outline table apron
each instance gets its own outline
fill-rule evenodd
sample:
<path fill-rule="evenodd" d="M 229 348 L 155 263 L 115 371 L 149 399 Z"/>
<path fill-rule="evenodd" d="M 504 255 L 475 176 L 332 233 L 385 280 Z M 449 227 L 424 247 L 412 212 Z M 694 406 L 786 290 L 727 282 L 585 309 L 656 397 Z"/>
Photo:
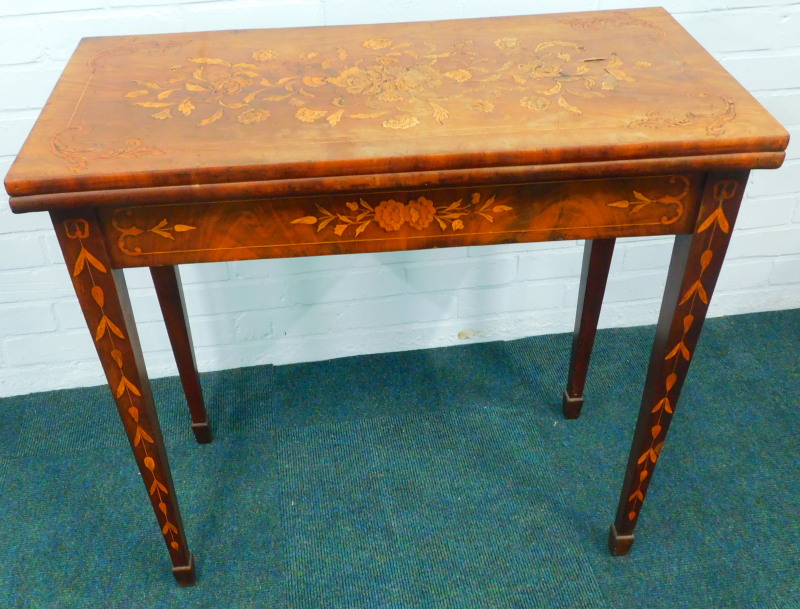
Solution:
<path fill-rule="evenodd" d="M 112 263 L 116 268 L 217 261 L 424 249 L 428 248 L 689 233 L 693 231 L 704 174 L 692 174 L 543 182 L 526 184 L 494 184 L 482 186 L 402 189 L 367 193 L 335 194 L 236 201 L 221 201 L 109 207 L 97 210 Z"/>

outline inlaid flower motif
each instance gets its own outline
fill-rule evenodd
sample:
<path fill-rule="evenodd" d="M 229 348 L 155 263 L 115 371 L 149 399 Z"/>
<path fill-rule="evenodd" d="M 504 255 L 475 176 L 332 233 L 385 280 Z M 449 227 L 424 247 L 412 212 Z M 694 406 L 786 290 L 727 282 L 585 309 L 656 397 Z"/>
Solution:
<path fill-rule="evenodd" d="M 384 38 L 380 38 L 378 39 L 372 39 L 364 41 L 362 44 L 363 47 L 373 50 L 380 50 L 390 46 L 394 43 L 392 40 Z"/>
<path fill-rule="evenodd" d="M 541 111 L 546 109 L 550 105 L 550 101 L 543 97 L 539 96 L 535 97 L 527 96 L 520 99 L 520 104 L 524 107 L 529 109 Z"/>
<path fill-rule="evenodd" d="M 375 208 L 375 219 L 378 224 L 387 231 L 395 231 L 400 229 L 406 220 L 405 207 L 403 203 L 392 199 L 380 202 Z"/>
<path fill-rule="evenodd" d="M 346 89 L 348 93 L 356 95 L 367 95 L 376 93 L 380 91 L 381 77 L 375 72 L 362 69 L 358 67 L 353 67 L 342 71 L 337 77 L 331 77 L 326 80 L 336 86 Z"/>
<path fill-rule="evenodd" d="M 444 76 L 453 80 L 459 83 L 469 81 L 472 77 L 472 73 L 465 69 L 461 69 L 457 70 L 444 73 Z"/>
<path fill-rule="evenodd" d="M 270 111 L 260 109 L 250 108 L 239 114 L 237 117 L 239 123 L 247 125 L 260 122 L 266 119 L 271 115 Z"/>
<path fill-rule="evenodd" d="M 193 91 L 198 91 L 206 92 L 216 99 L 221 99 L 227 96 L 235 96 L 245 87 L 253 84 L 253 79 L 247 70 L 235 68 L 229 65 L 210 64 L 201 66 L 193 72 L 194 79 L 186 85 L 186 89 Z"/>
<path fill-rule="evenodd" d="M 436 210 L 431 200 L 424 197 L 420 197 L 416 200 L 409 201 L 405 209 L 408 223 L 414 228 L 419 230 L 427 228 L 433 220 Z"/>
<path fill-rule="evenodd" d="M 519 39 L 511 37 L 504 37 L 498 39 L 494 41 L 495 46 L 501 49 L 511 49 L 518 48 L 521 44 Z"/>
<path fill-rule="evenodd" d="M 251 54 L 252 58 L 258 61 L 268 61 L 277 57 L 277 52 L 271 49 L 263 49 L 255 51 Z"/>

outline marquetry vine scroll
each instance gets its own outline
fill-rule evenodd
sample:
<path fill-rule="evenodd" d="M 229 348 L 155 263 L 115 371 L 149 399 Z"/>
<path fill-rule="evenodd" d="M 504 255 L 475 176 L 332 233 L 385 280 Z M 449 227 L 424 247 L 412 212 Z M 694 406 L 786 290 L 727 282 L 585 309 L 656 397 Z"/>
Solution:
<path fill-rule="evenodd" d="M 125 410 L 132 423 L 133 436 L 132 443 L 134 452 L 138 452 L 144 466 L 150 473 L 150 479 L 145 481 L 151 499 L 163 516 L 163 522 L 160 522 L 162 533 L 173 550 L 181 549 L 179 529 L 170 517 L 170 511 L 165 499 L 169 494 L 168 486 L 159 477 L 156 451 L 149 449 L 155 442 L 151 431 L 146 426 L 141 416 L 142 391 L 126 374 L 127 367 L 135 365 L 126 361 L 122 348 L 127 339 L 118 322 L 114 321 L 106 306 L 107 293 L 116 289 L 107 267 L 87 246 L 86 240 L 90 237 L 90 223 L 81 217 L 63 220 L 64 233 L 68 239 L 77 241 L 80 248 L 72 263 L 71 273 L 76 286 L 81 288 L 88 287 L 91 298 L 99 314 L 99 320 L 93 330 L 94 339 L 99 352 L 106 355 L 116 366 L 118 372 L 107 372 L 110 385 L 121 411 Z"/>
<path fill-rule="evenodd" d="M 649 440 L 645 442 L 637 461 L 638 484 L 627 499 L 628 521 L 635 521 L 642 505 L 651 474 L 662 450 L 667 428 L 671 420 L 679 390 L 679 375 L 685 375 L 685 369 L 679 371 L 679 366 L 688 364 L 692 357 L 692 350 L 696 344 L 697 332 L 691 340 L 688 334 L 697 323 L 701 324 L 708 307 L 713 283 L 709 286 L 706 282 L 707 271 L 716 255 L 724 256 L 732 225 L 726 214 L 726 203 L 735 199 L 740 186 L 737 180 L 722 180 L 713 185 L 713 197 L 715 205 L 698 226 L 695 234 L 705 236 L 695 272 L 688 282 L 684 282 L 683 291 L 678 302 L 675 318 L 681 320 L 682 329 L 674 343 L 669 344 L 664 361 L 669 363 L 663 383 L 653 403 L 649 425 Z"/>
<path fill-rule="evenodd" d="M 674 223 L 683 215 L 684 207 L 684 200 L 690 189 L 691 183 L 686 177 L 675 175 L 668 178 L 668 184 L 680 184 L 680 191 L 673 194 L 661 193 L 648 196 L 634 189 L 631 198 L 619 200 L 606 204 L 610 207 L 626 209 L 630 215 L 634 215 L 651 205 L 672 209 L 672 215 L 663 215 L 660 222 L 666 225 Z"/>
<path fill-rule="evenodd" d="M 119 249 L 129 255 L 139 255 L 143 251 L 137 246 L 132 249 L 128 247 L 128 237 L 136 237 L 146 232 L 151 233 L 165 239 L 175 241 L 175 233 L 181 233 L 195 230 L 197 227 L 191 225 L 178 223 L 170 225 L 169 221 L 165 218 L 149 228 L 142 229 L 134 224 L 130 226 L 122 226 L 119 222 L 119 220 L 116 215 L 112 221 L 112 225 L 119 231 L 118 244 Z"/>
<path fill-rule="evenodd" d="M 95 161 L 115 159 L 128 159 L 143 156 L 163 156 L 165 152 L 155 147 L 146 145 L 141 138 L 133 137 L 119 137 L 110 142 L 102 142 L 93 138 L 92 128 L 82 125 L 74 125 L 61 130 L 51 137 L 50 142 L 51 152 L 69 163 L 70 169 L 76 172 L 87 168 L 89 163 Z"/>
<path fill-rule="evenodd" d="M 645 118 L 633 121 L 627 126 L 631 128 L 642 128 L 655 129 L 681 127 L 697 127 L 704 128 L 707 135 L 718 136 L 725 133 L 725 125 L 736 117 L 736 104 L 727 97 L 721 96 L 715 98 L 703 93 L 697 97 L 702 100 L 710 98 L 710 102 L 706 101 L 707 107 L 701 110 L 696 110 L 675 115 L 668 115 L 662 112 L 648 112 Z"/>

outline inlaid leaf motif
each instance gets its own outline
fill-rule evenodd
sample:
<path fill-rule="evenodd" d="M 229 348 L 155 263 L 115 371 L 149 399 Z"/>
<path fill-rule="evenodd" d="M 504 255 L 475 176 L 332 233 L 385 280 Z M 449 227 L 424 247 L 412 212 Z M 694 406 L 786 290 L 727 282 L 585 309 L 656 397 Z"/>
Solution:
<path fill-rule="evenodd" d="M 103 308 L 104 306 L 104 293 L 101 287 L 97 285 L 94 285 L 91 290 L 91 294 L 93 299 L 98 306 L 98 307 Z"/>
<path fill-rule="evenodd" d="M 179 104 L 178 109 L 183 115 L 188 116 L 195 108 L 191 101 L 191 98 L 187 97 Z"/>
<path fill-rule="evenodd" d="M 166 494 L 168 494 L 167 488 L 159 481 L 155 477 L 149 489 L 149 495 L 155 495 L 156 491 L 160 491 Z M 167 535 L 168 529 L 165 525 L 165 530 L 163 530 L 163 534 Z M 177 529 L 173 532 L 177 533 Z M 174 525 L 170 525 L 173 527 L 174 529 Z"/>
<path fill-rule="evenodd" d="M 142 86 L 146 87 L 150 89 L 160 90 L 162 87 L 156 83 L 152 82 L 153 81 L 139 80 L 135 80 L 136 83 Z"/>
<path fill-rule="evenodd" d="M 345 111 L 344 109 L 335 112 L 327 117 L 327 121 L 332 127 L 339 123 Z"/>
<path fill-rule="evenodd" d="M 134 447 L 138 446 L 142 441 L 150 443 L 154 443 L 153 439 L 139 426 L 137 425 L 134 436 Z"/>
<path fill-rule="evenodd" d="M 715 211 L 711 213 L 707 219 L 698 227 L 697 231 L 698 233 L 703 232 L 706 230 L 716 221 L 722 231 L 727 234 L 730 229 L 729 223 L 724 213 L 722 206 L 720 205 Z"/>
<path fill-rule="evenodd" d="M 95 341 L 98 343 L 105 334 L 107 327 L 108 322 L 108 318 L 104 315 L 103 316 L 97 327 L 95 335 Z"/>
<path fill-rule="evenodd" d="M 123 364 L 123 360 L 121 351 L 118 349 L 113 349 L 110 354 L 113 360 L 115 361 L 119 368 L 122 368 Z"/>
<path fill-rule="evenodd" d="M 449 112 L 445 108 L 439 104 L 432 102 L 429 103 L 433 109 L 433 116 L 436 121 L 443 125 L 449 116 Z"/>
<path fill-rule="evenodd" d="M 701 270 L 704 271 L 709 265 L 713 257 L 713 253 L 711 249 L 706 249 L 701 256 Z"/>
<path fill-rule="evenodd" d="M 170 532 L 177 534 L 178 530 L 175 526 L 175 525 L 168 521 L 163 525 L 162 532 L 165 536 L 166 535 Z M 158 483 L 161 488 L 161 483 Z"/>
<path fill-rule="evenodd" d="M 167 108 L 159 112 L 152 114 L 151 116 L 159 120 L 163 120 L 167 119 L 172 118 L 171 109 Z"/>
<path fill-rule="evenodd" d="M 317 222 L 317 218 L 313 216 L 303 216 L 305 217 L 298 218 L 289 222 L 292 224 L 299 224 L 312 225 Z"/>
<path fill-rule="evenodd" d="M 78 276 L 83 270 L 87 262 L 97 270 L 105 274 L 107 271 L 104 265 L 87 250 L 83 246 L 76 260 L 75 266 L 73 270 L 73 277 Z"/>
<path fill-rule="evenodd" d="M 305 122 L 313 122 L 327 115 L 328 111 L 326 110 L 314 110 L 304 107 L 295 112 L 295 117 L 299 120 Z"/>
<path fill-rule="evenodd" d="M 691 359 L 691 354 L 685 344 L 682 339 L 670 352 L 665 358 L 666 361 L 674 357 L 680 353 L 683 358 L 688 361 Z"/>
<path fill-rule="evenodd" d="M 232 64 L 226 60 L 218 58 L 196 57 L 192 57 L 188 58 L 189 61 L 197 64 L 216 65 L 221 65 L 230 67 Z"/>
<path fill-rule="evenodd" d="M 170 95 L 176 91 L 180 90 L 176 88 L 172 88 L 174 89 L 170 89 L 162 91 L 156 95 L 156 99 L 158 100 L 162 100 L 167 99 Z"/>
<path fill-rule="evenodd" d="M 689 300 L 696 293 L 703 303 L 708 304 L 709 300 L 708 299 L 707 293 L 700 280 L 698 279 L 690 288 L 684 295 L 678 304 L 683 304 Z"/>
<path fill-rule="evenodd" d="M 568 103 L 564 97 L 560 96 L 558 99 L 558 105 L 566 110 L 567 110 L 576 114 L 582 114 L 582 111 L 576 107 Z"/>
<path fill-rule="evenodd" d="M 386 112 L 375 112 L 371 113 L 355 113 L 347 115 L 348 118 L 359 119 L 367 119 L 376 118 L 382 116 L 386 114 Z"/>
<path fill-rule="evenodd" d="M 138 397 L 141 397 L 141 393 L 137 387 L 132 383 L 123 375 L 117 387 L 116 397 L 121 397 L 125 392 L 127 390 Z"/>
<path fill-rule="evenodd" d="M 419 120 L 416 116 L 406 115 L 400 115 L 382 122 L 382 126 L 386 128 L 397 129 L 406 129 L 414 127 L 419 124 Z"/>
<path fill-rule="evenodd" d="M 652 463 L 656 463 L 658 458 L 658 454 L 652 449 L 648 449 L 640 456 L 638 460 L 638 464 L 641 464 L 645 462 L 649 459 Z"/>
<path fill-rule="evenodd" d="M 150 91 L 146 89 L 142 90 L 131 91 L 124 96 L 127 98 L 132 98 L 139 97 L 145 95 L 149 95 Z"/>
<path fill-rule="evenodd" d="M 670 402 L 668 398 L 664 397 L 655 405 L 651 412 L 652 413 L 658 412 L 663 409 L 668 413 L 672 413 L 672 410 Z"/>
<path fill-rule="evenodd" d="M 197 123 L 199 127 L 206 126 L 215 122 L 222 118 L 223 114 L 223 110 L 220 108 L 214 113 L 210 116 L 204 119 Z"/>
<path fill-rule="evenodd" d="M 171 106 L 174 102 L 136 102 L 136 105 L 147 108 L 162 108 Z"/>

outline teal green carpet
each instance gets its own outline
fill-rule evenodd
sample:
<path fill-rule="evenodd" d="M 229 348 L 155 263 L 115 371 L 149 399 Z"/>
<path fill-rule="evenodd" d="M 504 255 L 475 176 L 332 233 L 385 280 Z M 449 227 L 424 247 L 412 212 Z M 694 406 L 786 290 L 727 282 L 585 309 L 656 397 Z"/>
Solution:
<path fill-rule="evenodd" d="M 783 609 L 800 607 L 800 310 L 712 319 L 708 321 L 628 557 L 612 558 L 605 549 L 628 450 L 653 327 L 603 331 L 598 335 L 583 417 L 565 422 L 559 412 L 571 337 L 565 335 L 275 367 L 267 366 L 205 374 L 202 380 L 216 436 L 211 446 L 195 445 L 177 378 L 153 382 L 190 545 L 197 557 L 198 586 L 183 590 L 174 583 L 166 552 L 106 387 L 27 395 L 2 400 L 0 410 L 0 607 L 140 608 L 173 607 L 326 609 L 643 608 Z"/>

